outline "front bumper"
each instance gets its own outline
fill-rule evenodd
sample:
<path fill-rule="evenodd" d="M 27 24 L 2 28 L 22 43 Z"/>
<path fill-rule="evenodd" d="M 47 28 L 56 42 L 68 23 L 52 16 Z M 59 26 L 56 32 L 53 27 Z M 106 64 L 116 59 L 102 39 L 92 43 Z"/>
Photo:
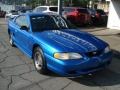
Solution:
<path fill-rule="evenodd" d="M 48 69 L 52 70 L 54 72 L 63 76 L 73 76 L 71 77 L 75 76 L 79 76 L 85 74 L 94 73 L 92 72 L 98 71 L 105 68 L 106 67 L 111 63 L 112 57 L 112 52 L 109 52 L 109 53 L 101 55 L 101 56 L 94 57 L 90 58 L 86 57 L 84 59 L 78 60 L 65 60 L 67 61 L 62 60 L 58 60 L 50 56 L 46 55 L 47 65 Z"/>

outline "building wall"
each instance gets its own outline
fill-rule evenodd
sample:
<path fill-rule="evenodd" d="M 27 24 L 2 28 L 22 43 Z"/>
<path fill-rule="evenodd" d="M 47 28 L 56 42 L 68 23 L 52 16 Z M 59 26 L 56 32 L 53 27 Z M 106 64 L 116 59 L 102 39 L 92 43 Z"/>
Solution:
<path fill-rule="evenodd" d="M 1 10 L 8 12 L 11 10 L 14 10 L 15 8 L 15 6 L 13 5 L 7 5 L 0 3 Z"/>
<path fill-rule="evenodd" d="M 111 0 L 110 5 L 109 12 L 108 23 L 107 27 L 111 29 L 116 29 L 120 30 L 120 0 Z"/>
<path fill-rule="evenodd" d="M 98 7 L 96 8 L 101 9 L 102 9 L 106 12 L 110 11 L 109 10 L 109 1 L 105 1 L 103 2 L 99 2 L 97 3 Z"/>

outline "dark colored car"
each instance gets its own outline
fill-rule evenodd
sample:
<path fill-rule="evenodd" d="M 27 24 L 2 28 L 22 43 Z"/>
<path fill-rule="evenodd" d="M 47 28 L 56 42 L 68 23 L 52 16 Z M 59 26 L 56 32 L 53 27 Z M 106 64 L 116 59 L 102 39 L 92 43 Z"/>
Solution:
<path fill-rule="evenodd" d="M 18 11 L 14 10 L 9 11 L 11 12 L 6 13 L 5 18 L 8 19 L 6 18 L 12 19 L 17 16 L 19 15 Z"/>
<path fill-rule="evenodd" d="M 6 12 L 1 10 L 0 11 L 0 17 L 5 17 Z"/>
<path fill-rule="evenodd" d="M 89 14 L 91 17 L 91 23 L 92 25 L 96 24 L 96 10 L 88 8 L 87 11 L 88 9 Z"/>
<path fill-rule="evenodd" d="M 79 25 L 83 25 L 92 23 L 91 22 L 91 18 L 87 9 L 86 8 L 74 7 L 64 7 L 64 11 L 63 16 L 68 19 L 68 20 L 74 24 Z"/>
<path fill-rule="evenodd" d="M 72 25 L 72 24 L 62 17 L 58 15 L 38 14 L 28 13 L 30 14 L 22 14 L 16 17 L 13 20 L 9 20 L 8 25 L 8 29 L 9 39 L 11 46 L 15 45 L 27 55 L 31 58 L 33 59 L 34 64 L 37 71 L 41 73 L 47 73 L 47 70 L 50 70 L 61 75 L 66 76 L 79 76 L 79 75 L 92 73 L 99 70 L 103 69 L 111 63 L 112 55 L 112 53 L 107 43 L 99 39 L 92 35 L 85 32 L 83 32 L 73 26 Z"/>
<path fill-rule="evenodd" d="M 107 24 L 108 17 L 106 13 L 103 11 L 105 10 L 99 9 L 96 10 L 96 16 L 95 14 L 96 18 L 96 23 L 102 25 L 100 24 L 105 25 Z"/>

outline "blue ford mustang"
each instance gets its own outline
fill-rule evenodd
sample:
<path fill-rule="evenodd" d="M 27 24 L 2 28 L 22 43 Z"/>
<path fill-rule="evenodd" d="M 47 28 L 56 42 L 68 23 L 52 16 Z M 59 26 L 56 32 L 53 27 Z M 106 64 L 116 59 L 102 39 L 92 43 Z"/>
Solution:
<path fill-rule="evenodd" d="M 90 34 L 81 31 L 72 25 L 71 23 L 60 16 L 56 15 L 41 14 L 37 14 L 33 13 L 34 14 L 23 14 L 18 16 L 12 20 L 9 21 L 8 26 L 9 41 L 12 46 L 16 46 L 32 59 L 33 59 L 35 67 L 37 71 L 44 74 L 47 73 L 47 70 L 50 70 L 61 75 L 66 76 L 79 76 L 79 75 L 92 73 L 99 70 L 103 69 L 111 63 L 112 53 L 107 43 L 101 40 Z"/>

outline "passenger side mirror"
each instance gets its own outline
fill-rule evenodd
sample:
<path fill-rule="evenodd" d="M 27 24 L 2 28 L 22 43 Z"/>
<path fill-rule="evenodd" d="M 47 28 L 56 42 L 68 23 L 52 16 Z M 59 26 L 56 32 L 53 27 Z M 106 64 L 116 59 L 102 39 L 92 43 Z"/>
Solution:
<path fill-rule="evenodd" d="M 20 29 L 23 30 L 28 31 L 30 29 L 26 26 L 21 26 Z"/>

